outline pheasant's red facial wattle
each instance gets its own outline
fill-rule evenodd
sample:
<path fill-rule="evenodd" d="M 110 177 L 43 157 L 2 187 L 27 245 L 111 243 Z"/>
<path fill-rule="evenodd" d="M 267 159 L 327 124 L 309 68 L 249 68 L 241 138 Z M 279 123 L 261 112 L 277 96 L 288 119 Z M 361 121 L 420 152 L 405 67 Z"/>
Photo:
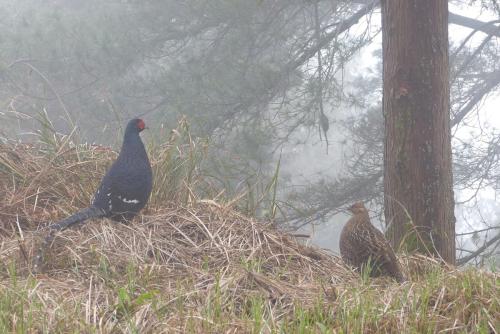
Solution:
<path fill-rule="evenodd" d="M 145 122 L 141 119 L 140 118 L 137 122 L 137 127 L 139 131 L 141 131 L 145 129 Z"/>

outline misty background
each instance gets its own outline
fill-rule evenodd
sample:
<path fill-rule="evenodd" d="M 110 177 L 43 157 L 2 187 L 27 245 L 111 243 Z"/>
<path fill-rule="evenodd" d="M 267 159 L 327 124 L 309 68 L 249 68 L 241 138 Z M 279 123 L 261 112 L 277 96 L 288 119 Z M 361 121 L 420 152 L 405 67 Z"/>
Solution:
<path fill-rule="evenodd" d="M 37 141 L 41 132 L 53 129 L 79 143 L 87 142 L 119 148 L 123 127 L 129 118 L 141 116 L 150 128 L 143 138 L 148 145 L 158 142 L 184 118 L 189 122 L 191 135 L 208 140 L 208 150 L 199 173 L 228 200 L 239 197 L 238 208 L 248 214 L 312 236 L 308 242 L 337 251 L 340 231 L 348 216 L 342 212 L 346 206 L 359 199 L 369 203 L 374 222 L 383 230 L 383 136 L 380 10 L 376 1 L 236 0 L 135 1 L 101 0 L 0 0 L 0 136 L 1 140 Z M 500 99 L 500 10 L 496 0 L 465 1 L 450 1 L 450 60 L 451 114 L 452 124 L 458 258 L 479 252 L 472 263 L 481 264 L 499 261 L 500 231 L 500 208 L 496 199 L 500 186 L 500 118 L 498 114 Z"/>

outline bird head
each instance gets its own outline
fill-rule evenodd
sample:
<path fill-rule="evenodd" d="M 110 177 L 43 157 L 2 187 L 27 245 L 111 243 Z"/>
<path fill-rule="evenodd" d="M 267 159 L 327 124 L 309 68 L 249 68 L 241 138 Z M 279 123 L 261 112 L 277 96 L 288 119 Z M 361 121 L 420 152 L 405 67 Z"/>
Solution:
<path fill-rule="evenodd" d="M 348 208 L 353 214 L 358 214 L 367 213 L 367 210 L 363 203 L 364 202 L 356 202 Z"/>
<path fill-rule="evenodd" d="M 129 133 L 139 133 L 145 129 L 146 129 L 145 123 L 142 119 L 138 118 L 137 118 L 129 121 L 129 122 L 127 125 L 126 132 Z"/>

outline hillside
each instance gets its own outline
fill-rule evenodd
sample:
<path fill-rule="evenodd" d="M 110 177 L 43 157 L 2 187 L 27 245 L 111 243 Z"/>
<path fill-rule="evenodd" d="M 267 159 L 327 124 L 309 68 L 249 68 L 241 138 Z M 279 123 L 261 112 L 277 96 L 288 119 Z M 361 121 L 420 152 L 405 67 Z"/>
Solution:
<path fill-rule="evenodd" d="M 100 147 L 71 144 L 69 138 L 54 137 L 52 142 L 41 145 L 0 144 L 0 238 L 0 332 L 89 333 L 261 333 L 435 333 L 498 333 L 500 326 L 500 275 L 483 270 L 448 268 L 433 259 L 417 256 L 401 256 L 404 269 L 411 280 L 401 285 L 387 279 L 370 279 L 358 277 L 342 264 L 339 258 L 325 251 L 304 245 L 293 237 L 277 230 L 271 224 L 256 221 L 237 212 L 234 203 L 201 198 L 193 189 L 201 182 L 196 176 L 197 146 L 173 136 L 167 144 L 150 148 L 155 175 L 155 188 L 151 202 L 144 214 L 129 225 L 115 223 L 105 219 L 92 221 L 80 228 L 74 228 L 59 235 L 47 255 L 45 273 L 33 276 L 29 269 L 33 253 L 48 222 L 62 218 L 87 204 L 94 188 L 115 154 L 112 150 Z"/>

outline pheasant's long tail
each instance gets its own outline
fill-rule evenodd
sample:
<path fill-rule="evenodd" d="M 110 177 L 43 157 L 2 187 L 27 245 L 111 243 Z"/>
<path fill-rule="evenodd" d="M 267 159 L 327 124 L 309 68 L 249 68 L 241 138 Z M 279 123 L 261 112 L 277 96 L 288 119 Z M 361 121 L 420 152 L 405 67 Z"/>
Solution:
<path fill-rule="evenodd" d="M 105 211 L 99 208 L 95 207 L 90 207 L 81 210 L 71 216 L 64 219 L 55 224 L 52 225 L 48 228 L 50 229 L 48 233 L 37 252 L 33 262 L 33 272 L 35 273 L 39 272 L 42 268 L 45 250 L 48 248 L 54 239 L 57 232 L 62 231 L 70 227 L 70 226 L 85 222 L 87 220 L 93 218 L 102 217 L 106 215 Z"/>

